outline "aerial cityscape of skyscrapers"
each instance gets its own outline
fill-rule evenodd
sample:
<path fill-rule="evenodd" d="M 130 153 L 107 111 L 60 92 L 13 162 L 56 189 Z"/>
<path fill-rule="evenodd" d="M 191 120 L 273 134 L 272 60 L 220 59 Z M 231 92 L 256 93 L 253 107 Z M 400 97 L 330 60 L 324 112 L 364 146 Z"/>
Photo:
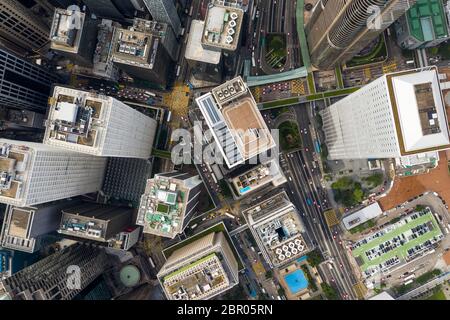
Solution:
<path fill-rule="evenodd" d="M 450 292 L 450 22 L 450 1 L 444 0 L 0 0 L 0 300 L 173 300 L 168 311 L 178 316 L 213 317 L 219 315 L 215 299 L 233 315 L 281 316 L 274 305 L 290 306 L 289 300 L 450 300 Z M 180 300 L 210 300 L 203 306 L 194 301 L 181 305 Z M 239 300 L 259 301 L 252 304 L 238 304 Z"/>

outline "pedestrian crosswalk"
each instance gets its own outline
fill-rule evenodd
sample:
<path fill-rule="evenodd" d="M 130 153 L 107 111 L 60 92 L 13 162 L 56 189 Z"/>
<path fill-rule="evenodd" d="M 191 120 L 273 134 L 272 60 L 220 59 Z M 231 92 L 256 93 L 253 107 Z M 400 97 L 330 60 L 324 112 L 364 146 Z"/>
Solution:
<path fill-rule="evenodd" d="M 329 209 L 331 210 L 328 210 L 323 213 L 325 217 L 326 222 L 329 227 L 335 226 L 339 224 L 339 220 L 337 215 L 334 209 Z"/>

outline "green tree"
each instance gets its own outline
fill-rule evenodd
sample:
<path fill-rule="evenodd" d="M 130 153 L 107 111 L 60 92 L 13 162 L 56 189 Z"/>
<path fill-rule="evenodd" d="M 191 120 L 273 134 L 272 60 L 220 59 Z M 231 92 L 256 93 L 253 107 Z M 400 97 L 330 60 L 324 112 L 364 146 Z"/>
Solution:
<path fill-rule="evenodd" d="M 371 185 L 372 188 L 374 188 L 381 185 L 383 183 L 384 177 L 382 173 L 376 173 L 364 179 L 367 183 Z"/>
<path fill-rule="evenodd" d="M 308 257 L 307 260 L 309 264 L 313 267 L 315 267 L 320 264 L 323 260 L 323 256 L 322 255 L 318 249 L 316 249 L 308 253 Z"/>
<path fill-rule="evenodd" d="M 358 202 L 362 202 L 364 195 L 364 193 L 360 186 L 359 188 L 355 188 L 355 190 L 353 192 L 353 197 L 354 201 L 360 203 Z"/>
<path fill-rule="evenodd" d="M 323 282 L 321 285 L 321 287 L 324 293 L 328 300 L 339 300 L 339 295 L 335 289 L 327 283 Z"/>

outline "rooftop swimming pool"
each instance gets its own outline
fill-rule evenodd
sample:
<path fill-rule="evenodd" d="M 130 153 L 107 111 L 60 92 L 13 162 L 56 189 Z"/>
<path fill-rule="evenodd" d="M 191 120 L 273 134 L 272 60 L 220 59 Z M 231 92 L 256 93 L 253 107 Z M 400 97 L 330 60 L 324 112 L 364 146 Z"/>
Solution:
<path fill-rule="evenodd" d="M 308 282 L 302 270 L 298 269 L 291 273 L 290 273 L 283 277 L 290 290 L 292 294 L 296 294 L 301 291 L 307 288 L 308 286 Z"/>

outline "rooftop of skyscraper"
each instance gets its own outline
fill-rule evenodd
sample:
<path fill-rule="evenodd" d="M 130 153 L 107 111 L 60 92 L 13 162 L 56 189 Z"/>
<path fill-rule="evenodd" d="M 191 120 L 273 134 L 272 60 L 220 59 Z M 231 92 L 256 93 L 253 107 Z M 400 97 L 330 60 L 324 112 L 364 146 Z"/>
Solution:
<path fill-rule="evenodd" d="M 63 87 L 55 86 L 53 95 L 50 99 L 50 108 L 46 125 L 46 130 L 44 143 L 73 150 L 80 150 L 76 146 L 82 146 L 85 151 L 91 153 L 95 153 L 106 131 L 105 124 L 105 120 L 108 114 L 108 108 L 112 103 L 112 98 L 94 93 Z"/>
<path fill-rule="evenodd" d="M 147 20 L 137 19 L 132 27 L 126 29 L 116 27 L 114 33 L 112 41 L 112 49 L 111 54 L 114 62 L 144 68 L 153 69 L 156 59 L 157 52 L 161 41 L 161 36 L 163 35 L 164 25 L 167 29 L 167 25 L 159 23 L 155 23 Z"/>
<path fill-rule="evenodd" d="M 212 130 L 221 152 L 229 167 L 235 166 L 263 152 L 275 147 L 275 142 L 265 122 L 258 109 L 254 99 L 241 77 L 237 77 L 211 90 L 213 91 L 195 99 L 201 110 L 208 125 Z"/>
<path fill-rule="evenodd" d="M 32 156 L 32 150 L 24 146 L 16 145 L 12 145 L 8 143 L 1 144 L 0 157 L 0 199 L 4 197 L 7 198 L 20 199 L 25 191 L 24 185 L 29 178 L 27 171 L 30 165 L 30 161 Z"/>
<path fill-rule="evenodd" d="M 50 36 L 51 44 L 51 49 L 65 51 L 74 53 L 78 52 L 82 34 L 83 32 L 83 26 L 85 18 L 85 13 L 77 11 L 71 11 L 64 9 L 56 8 L 52 24 Z"/>
<path fill-rule="evenodd" d="M 63 209 L 60 226 L 58 230 L 58 233 L 71 236 L 98 241 L 105 242 L 109 240 L 119 232 L 115 234 L 111 234 L 111 228 L 116 228 L 109 223 L 115 224 L 113 220 L 119 219 L 118 220 L 119 225 L 123 225 L 121 229 L 127 227 L 131 221 L 132 215 L 132 209 L 125 207 L 114 207 L 91 203 L 82 203 L 78 205 L 70 208 Z"/>
<path fill-rule="evenodd" d="M 430 41 L 436 39 L 444 38 L 448 36 L 448 31 L 445 13 L 442 1 L 440 0 L 418 0 L 414 6 L 407 12 L 406 16 L 408 20 L 408 24 L 411 31 L 411 35 L 421 41 Z"/>
<path fill-rule="evenodd" d="M 218 224 L 176 245 L 176 247 L 168 257 L 164 265 L 158 273 L 158 277 L 165 292 L 168 299 L 173 300 L 196 300 L 209 299 L 229 289 L 238 283 L 238 262 L 239 258 L 233 250 L 232 245 L 227 238 L 226 230 L 223 224 Z"/>
<path fill-rule="evenodd" d="M 170 178 L 157 175 L 153 178 L 148 180 L 145 192 L 142 196 L 138 213 L 137 224 L 144 227 L 144 233 L 148 233 L 173 238 L 182 231 L 186 207 L 189 196 L 190 189 L 183 181 L 176 178 Z"/>
<path fill-rule="evenodd" d="M 94 52 L 93 63 L 93 72 L 98 75 L 104 77 L 114 77 L 114 73 L 118 71 L 114 69 L 114 66 L 111 60 L 110 53 L 111 45 L 114 32 L 114 26 L 118 24 L 112 20 L 102 19 L 102 21 L 99 25 L 99 29 L 97 37 L 97 44 Z"/>
<path fill-rule="evenodd" d="M 202 40 L 202 44 L 214 48 L 232 51 L 236 50 L 239 40 L 244 13 L 242 9 L 216 3 L 213 1 L 209 4 L 206 16 Z"/>
<path fill-rule="evenodd" d="M 436 69 L 431 69 L 407 71 L 387 75 L 389 93 L 394 113 L 394 119 L 399 139 L 401 152 L 405 155 L 442 149 L 446 146 L 450 147 L 450 143 L 448 123 L 438 76 Z"/>
<path fill-rule="evenodd" d="M 190 30 L 188 41 L 186 46 L 185 57 L 187 60 L 191 60 L 203 62 L 213 64 L 219 64 L 221 57 L 221 52 L 207 49 L 202 46 L 202 35 L 205 22 L 197 20 L 192 20 Z"/>

